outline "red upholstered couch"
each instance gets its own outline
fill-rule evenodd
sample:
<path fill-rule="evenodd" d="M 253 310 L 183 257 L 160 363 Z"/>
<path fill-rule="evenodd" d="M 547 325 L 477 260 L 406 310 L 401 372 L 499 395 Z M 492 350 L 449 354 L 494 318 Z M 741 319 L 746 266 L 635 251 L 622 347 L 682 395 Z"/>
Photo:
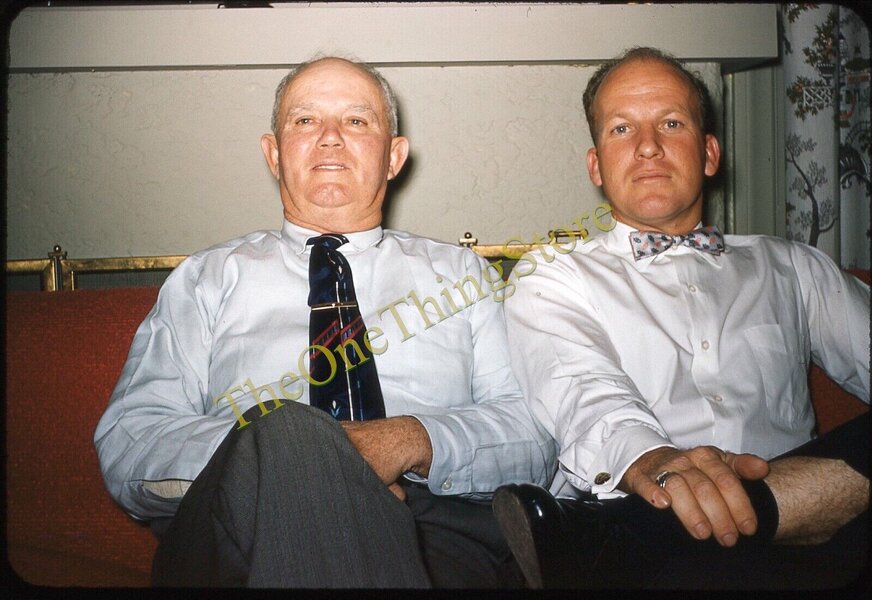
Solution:
<path fill-rule="evenodd" d="M 6 547 L 9 564 L 25 583 L 54 586 L 148 586 L 151 560 L 157 544 L 148 527 L 130 518 L 113 502 L 104 487 L 92 441 L 95 428 L 124 363 L 135 329 L 156 300 L 156 287 L 52 292 L 11 292 L 6 294 L 5 324 L 6 390 Z M 842 392 L 820 372 L 812 373 L 813 396 L 822 432 L 867 408 L 859 400 Z M 868 283 L 868 270 L 862 274 Z"/>
<path fill-rule="evenodd" d="M 6 495 L 8 560 L 16 573 L 27 582 L 55 586 L 148 586 L 151 563 L 157 543 L 148 526 L 129 518 L 105 490 L 92 438 L 127 355 L 136 328 L 156 301 L 157 287 L 49 292 L 11 292 L 6 294 Z"/>

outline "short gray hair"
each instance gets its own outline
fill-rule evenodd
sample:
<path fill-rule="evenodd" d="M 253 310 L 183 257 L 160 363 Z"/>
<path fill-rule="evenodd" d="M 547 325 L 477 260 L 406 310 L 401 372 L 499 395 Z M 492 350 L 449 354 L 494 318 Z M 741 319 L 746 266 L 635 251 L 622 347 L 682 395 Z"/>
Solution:
<path fill-rule="evenodd" d="M 292 81 L 307 68 L 320 61 L 331 59 L 341 60 L 353 65 L 371 77 L 379 86 L 383 97 L 391 133 L 395 138 L 398 134 L 398 103 L 395 95 L 389 83 L 375 68 L 363 62 L 354 59 L 336 56 L 317 55 L 311 59 L 296 66 L 281 80 L 276 89 L 271 121 L 271 128 L 274 135 L 278 135 L 279 125 L 278 120 L 283 94 Z"/>

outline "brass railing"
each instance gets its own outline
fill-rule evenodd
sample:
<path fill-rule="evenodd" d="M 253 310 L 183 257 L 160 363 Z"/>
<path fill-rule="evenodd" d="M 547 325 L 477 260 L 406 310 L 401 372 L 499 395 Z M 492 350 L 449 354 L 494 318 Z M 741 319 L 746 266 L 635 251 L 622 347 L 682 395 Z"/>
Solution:
<path fill-rule="evenodd" d="M 5 262 L 4 268 L 7 275 L 22 274 L 40 275 L 40 288 L 44 291 L 73 290 L 78 288 L 77 276 L 81 274 L 155 271 L 162 270 L 172 270 L 185 259 L 186 255 L 72 259 L 67 257 L 67 253 L 57 244 L 45 259 L 33 259 L 11 260 Z"/>
<path fill-rule="evenodd" d="M 7 275 L 21 274 L 40 275 L 40 290 L 47 291 L 70 290 L 77 289 L 77 276 L 81 274 L 137 272 L 172 270 L 185 259 L 187 255 L 150 256 L 72 259 L 67 257 L 67 252 L 62 249 L 60 245 L 56 245 L 46 258 L 9 260 L 4 263 L 4 270 Z M 457 242 L 462 246 L 467 247 L 488 260 L 506 259 L 513 260 L 520 258 L 523 254 L 536 248 L 540 244 L 529 244 L 514 242 L 498 245 L 489 245 L 479 244 L 477 238 L 468 232 Z M 587 231 L 558 231 L 548 231 L 548 243 L 554 243 L 565 237 L 587 237 Z"/>

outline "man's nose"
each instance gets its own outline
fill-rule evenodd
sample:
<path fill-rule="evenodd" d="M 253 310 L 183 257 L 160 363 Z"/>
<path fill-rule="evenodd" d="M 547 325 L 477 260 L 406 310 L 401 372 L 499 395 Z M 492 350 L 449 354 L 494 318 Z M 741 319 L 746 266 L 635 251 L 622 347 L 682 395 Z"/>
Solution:
<path fill-rule="evenodd" d="M 663 149 L 660 143 L 657 131 L 652 127 L 645 127 L 640 130 L 638 142 L 636 150 L 636 157 L 646 159 L 662 157 L 663 153 Z"/>
<path fill-rule="evenodd" d="M 334 120 L 325 120 L 319 140 L 319 147 L 342 147 L 344 144 L 344 140 L 338 123 Z"/>

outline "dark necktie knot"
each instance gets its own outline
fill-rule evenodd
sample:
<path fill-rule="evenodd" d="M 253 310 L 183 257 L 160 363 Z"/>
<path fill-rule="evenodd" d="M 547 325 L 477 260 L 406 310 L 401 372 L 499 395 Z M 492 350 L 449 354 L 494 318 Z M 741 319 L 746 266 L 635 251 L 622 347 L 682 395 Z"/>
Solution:
<path fill-rule="evenodd" d="M 660 254 L 675 245 L 684 245 L 700 251 L 718 255 L 725 249 L 724 238 L 716 226 L 707 226 L 682 235 L 675 236 L 655 231 L 634 231 L 630 233 L 629 238 L 635 260 Z"/>
<path fill-rule="evenodd" d="M 319 246 L 335 251 L 343 245 L 348 242 L 347 238 L 340 234 L 329 233 L 307 239 L 306 245 Z"/>
<path fill-rule="evenodd" d="M 309 269 L 310 291 L 308 301 L 309 306 L 314 306 L 342 302 L 356 302 L 354 287 L 351 270 L 346 258 L 337 249 L 348 241 L 345 236 L 338 234 L 324 234 L 307 240 L 307 245 L 312 245 Z"/>

